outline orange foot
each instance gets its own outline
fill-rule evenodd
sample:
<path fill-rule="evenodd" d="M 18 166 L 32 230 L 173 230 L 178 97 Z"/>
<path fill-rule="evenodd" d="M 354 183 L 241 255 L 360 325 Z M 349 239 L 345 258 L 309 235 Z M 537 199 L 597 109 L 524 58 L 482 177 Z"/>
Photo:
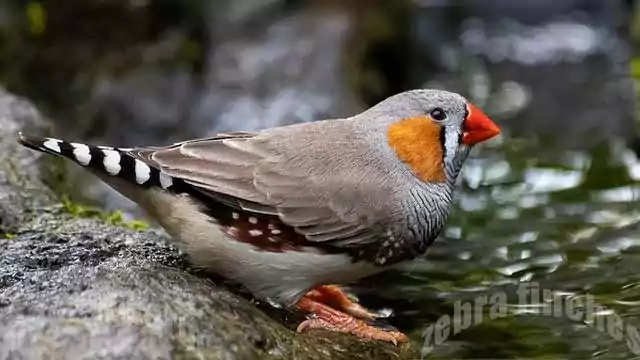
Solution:
<path fill-rule="evenodd" d="M 348 298 L 348 297 L 337 285 L 322 285 L 316 287 L 307 293 L 305 297 L 333 308 L 354 316 L 361 319 L 374 319 L 379 316 L 374 314 L 357 303 Z"/>
<path fill-rule="evenodd" d="M 302 332 L 308 329 L 320 329 L 354 334 L 359 337 L 390 342 L 396 345 L 399 343 L 405 342 L 409 339 L 403 333 L 392 331 L 387 331 L 371 326 L 356 318 L 354 315 L 339 311 L 316 300 L 318 294 L 312 291 L 310 296 L 306 295 L 297 303 L 297 307 L 305 311 L 312 313 L 318 317 L 306 320 L 298 326 L 297 331 Z M 329 292 L 323 291 L 326 289 L 321 289 L 317 292 L 325 295 Z M 336 288 L 341 295 L 345 296 L 340 290 Z M 346 296 L 349 303 L 354 304 Z M 365 309 L 358 305 L 361 310 Z M 365 310 L 366 314 L 371 314 Z M 336 301 L 336 297 L 332 300 Z"/>

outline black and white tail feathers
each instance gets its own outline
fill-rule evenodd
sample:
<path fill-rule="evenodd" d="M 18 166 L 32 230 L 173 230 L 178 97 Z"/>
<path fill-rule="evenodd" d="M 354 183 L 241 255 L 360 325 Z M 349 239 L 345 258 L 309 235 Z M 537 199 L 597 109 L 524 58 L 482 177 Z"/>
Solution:
<path fill-rule="evenodd" d="M 138 151 L 149 149 L 135 148 L 119 148 L 108 146 L 100 146 L 71 142 L 53 138 L 33 136 L 19 133 L 19 143 L 28 148 L 50 154 L 65 157 L 95 173 L 99 174 L 107 182 L 108 177 L 112 176 L 142 188 L 159 188 L 175 194 L 187 194 L 203 206 L 201 210 L 213 219 L 216 223 L 225 224 L 235 220 L 239 211 L 244 211 L 234 198 L 221 194 L 215 194 L 193 185 L 180 178 L 166 174 L 152 164 L 137 156 Z M 115 186 L 116 190 L 135 201 L 131 192 L 119 186 Z"/>
<path fill-rule="evenodd" d="M 158 169 L 131 155 L 130 149 L 101 146 L 70 142 L 52 138 L 30 136 L 19 132 L 19 143 L 31 149 L 68 158 L 82 166 L 101 173 L 119 177 L 127 181 L 143 187 L 158 187 L 164 189 L 175 190 L 176 185 L 182 182 L 162 172 Z"/>

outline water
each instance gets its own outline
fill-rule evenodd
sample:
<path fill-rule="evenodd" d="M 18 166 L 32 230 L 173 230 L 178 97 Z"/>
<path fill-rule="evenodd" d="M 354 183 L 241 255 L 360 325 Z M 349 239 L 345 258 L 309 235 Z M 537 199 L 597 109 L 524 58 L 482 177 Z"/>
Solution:
<path fill-rule="evenodd" d="M 634 137 L 632 80 L 628 74 L 629 43 L 617 34 L 609 20 L 620 15 L 615 10 L 598 19 L 598 11 L 550 17 L 543 10 L 525 11 L 508 7 L 512 14 L 525 14 L 518 20 L 495 21 L 496 10 L 483 1 L 474 2 L 469 18 L 459 19 L 458 33 L 450 31 L 447 6 L 457 1 L 418 1 L 409 16 L 416 26 L 410 42 L 416 56 L 411 66 L 411 87 L 441 87 L 466 93 L 504 128 L 503 136 L 475 149 L 463 170 L 448 227 L 426 256 L 400 269 L 366 280 L 354 287 L 364 305 L 389 315 L 382 321 L 403 330 L 429 358 L 631 359 L 640 355 L 640 318 L 640 164 L 630 146 Z M 360 106 L 341 78 L 341 53 L 348 29 L 357 28 L 341 15 L 305 17 L 290 10 L 278 11 L 281 1 L 269 1 L 267 17 L 249 26 L 238 20 L 200 24 L 213 43 L 203 47 L 202 73 L 199 77 L 184 66 L 166 68 L 147 63 L 117 76 L 107 76 L 96 58 L 88 70 L 70 78 L 45 77 L 66 66 L 56 65 L 52 50 L 12 37 L 15 54 L 44 53 L 54 59 L 43 64 L 31 59 L 24 68 L 10 68 L 2 79 L 47 105 L 53 114 L 75 113 L 82 121 L 56 118 L 58 135 L 124 145 L 169 142 L 204 131 L 245 130 L 350 113 Z M 156 55 L 190 47 L 172 35 L 154 45 Z M 234 19 L 264 12 L 251 10 L 251 0 L 230 9 Z M 92 195 L 111 208 L 131 205 L 116 201 L 101 188 Z M 91 94 L 80 101 L 60 94 L 84 92 Z M 0 27 L 12 18 L 0 5 Z M 83 83 L 92 70 L 100 74 L 94 83 Z M 220 9 L 212 8 L 205 16 L 224 17 Z M 90 13 L 69 19 L 91 22 Z M 435 59 L 428 68 L 421 54 Z M 605 2 L 573 1 L 594 6 Z M 56 94 L 40 91 L 41 83 Z M 545 1 L 563 8 L 566 3 Z M 45 32 L 61 31 L 50 25 Z M 68 22 L 57 22 L 65 31 Z M 117 55 L 122 46 L 116 41 Z"/>
<path fill-rule="evenodd" d="M 545 315 L 531 298 L 520 299 L 517 292 L 519 284 L 528 283 L 560 296 L 556 301 L 593 296 L 593 306 L 583 302 L 574 306 L 586 316 L 604 317 L 611 312 L 621 317 L 624 326 L 640 326 L 638 307 L 640 298 L 640 211 L 638 204 L 640 193 L 640 165 L 633 151 L 615 142 L 589 150 L 565 152 L 561 157 L 554 149 L 520 145 L 508 140 L 477 151 L 467 164 L 450 221 L 444 235 L 424 258 L 398 271 L 381 276 L 360 289 L 362 300 L 370 306 L 391 306 L 396 313 L 390 322 L 408 332 L 417 344 L 433 344 L 435 338 L 425 339 L 427 329 L 444 316 L 454 318 L 456 314 L 455 302 L 481 310 L 486 316 L 480 320 L 473 320 L 456 335 L 445 336 L 441 345 L 433 347 L 431 355 L 446 358 L 570 358 L 629 359 L 635 356 L 627 347 L 625 334 L 621 339 L 618 332 L 589 322 L 589 318 L 570 318 L 564 305 L 559 312 Z M 504 295 L 505 317 L 489 318 L 490 306 L 473 307 L 474 300 Z M 639 338 L 632 334 L 634 352 L 640 353 Z M 458 313 L 458 319 L 466 319 Z"/>

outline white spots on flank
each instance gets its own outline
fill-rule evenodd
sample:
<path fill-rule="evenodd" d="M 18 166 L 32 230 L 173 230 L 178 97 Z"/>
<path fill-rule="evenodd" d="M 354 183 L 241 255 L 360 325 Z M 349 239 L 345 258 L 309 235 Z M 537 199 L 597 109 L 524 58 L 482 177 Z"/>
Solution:
<path fill-rule="evenodd" d="M 162 172 L 160 172 L 159 176 L 159 180 L 160 184 L 163 189 L 166 189 L 172 186 L 173 184 L 173 182 L 172 177 Z"/>
<path fill-rule="evenodd" d="M 239 235 L 239 231 L 238 228 L 234 227 L 228 227 L 225 232 L 226 232 L 226 234 L 232 237 L 236 237 Z"/>
<path fill-rule="evenodd" d="M 258 219 L 255 217 L 251 216 L 250 218 L 249 216 L 249 222 L 252 224 L 256 224 L 258 223 Z"/>
<path fill-rule="evenodd" d="M 236 220 L 240 218 L 240 217 L 239 213 L 235 212 L 232 213 L 232 218 Z"/>
<path fill-rule="evenodd" d="M 261 230 L 253 229 L 251 230 L 249 230 L 249 234 L 254 237 L 260 236 L 264 234 L 263 233 Z"/>
<path fill-rule="evenodd" d="M 72 143 L 70 144 L 74 147 L 73 154 L 75 158 L 81 165 L 86 166 L 90 164 L 91 158 L 90 150 L 88 146 L 84 144 L 76 143 Z"/>
<path fill-rule="evenodd" d="M 151 170 L 149 166 L 143 162 L 137 159 L 135 159 L 135 166 L 134 170 L 136 181 L 139 184 L 144 184 L 145 182 L 149 180 L 150 176 Z"/>
<path fill-rule="evenodd" d="M 114 175 L 118 175 L 121 170 L 120 162 L 121 158 L 120 153 L 114 150 L 102 150 L 104 154 L 103 164 L 105 169 L 109 174 Z"/>
<path fill-rule="evenodd" d="M 45 141 L 44 141 L 42 145 L 46 148 L 55 152 L 59 153 L 61 152 L 60 145 L 60 140 L 50 138 Z"/>
<path fill-rule="evenodd" d="M 269 222 L 268 226 L 268 230 L 269 228 L 271 234 L 274 235 L 280 235 L 282 233 L 281 230 L 276 227 L 277 226 Z"/>

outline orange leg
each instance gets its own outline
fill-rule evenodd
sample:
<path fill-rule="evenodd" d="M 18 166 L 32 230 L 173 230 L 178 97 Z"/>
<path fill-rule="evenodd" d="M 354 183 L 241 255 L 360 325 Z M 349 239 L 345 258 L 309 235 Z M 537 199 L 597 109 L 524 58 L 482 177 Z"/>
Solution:
<path fill-rule="evenodd" d="M 333 308 L 362 319 L 375 319 L 377 316 L 366 309 L 362 306 L 348 298 L 348 297 L 337 285 L 323 285 L 315 287 L 304 296 L 315 301 L 329 306 Z"/>
<path fill-rule="evenodd" d="M 350 333 L 363 338 L 386 341 L 396 344 L 408 341 L 406 335 L 399 332 L 391 331 L 386 331 L 369 325 L 351 315 L 339 311 L 306 296 L 297 302 L 297 307 L 305 311 L 315 314 L 316 318 L 306 320 L 298 326 L 297 331 L 302 332 L 307 329 L 321 329 L 346 333 Z"/>

